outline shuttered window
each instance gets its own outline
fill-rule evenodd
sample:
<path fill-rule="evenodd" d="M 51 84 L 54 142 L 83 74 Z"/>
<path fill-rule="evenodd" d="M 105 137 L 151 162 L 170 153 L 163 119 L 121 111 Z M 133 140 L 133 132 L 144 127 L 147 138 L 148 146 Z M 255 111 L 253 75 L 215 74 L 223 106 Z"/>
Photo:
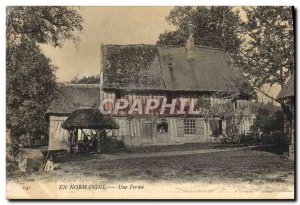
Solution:
<path fill-rule="evenodd" d="M 195 119 L 184 119 L 184 134 L 189 135 L 195 135 L 196 131 L 195 124 Z"/>

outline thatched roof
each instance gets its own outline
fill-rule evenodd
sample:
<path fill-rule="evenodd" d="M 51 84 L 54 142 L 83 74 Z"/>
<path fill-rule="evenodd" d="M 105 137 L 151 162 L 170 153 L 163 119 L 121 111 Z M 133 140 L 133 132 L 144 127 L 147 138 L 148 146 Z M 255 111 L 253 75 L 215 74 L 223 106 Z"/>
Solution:
<path fill-rule="evenodd" d="M 104 115 L 100 113 L 99 109 L 79 109 L 74 111 L 73 111 L 63 124 L 62 123 L 62 128 L 69 130 L 70 129 L 119 129 L 119 125 L 118 124 L 113 118 L 108 115 Z"/>
<path fill-rule="evenodd" d="M 138 90 L 154 90 L 177 91 L 225 91 L 226 83 L 241 75 L 236 68 L 229 64 L 229 56 L 223 51 L 218 49 L 203 47 L 195 47 L 195 59 L 187 59 L 187 51 L 185 47 L 146 45 L 102 45 L 103 69 L 103 89 Z"/>
<path fill-rule="evenodd" d="M 295 96 L 294 87 L 294 75 L 292 75 L 288 81 L 282 88 L 282 89 L 279 93 L 277 97 L 277 100 L 283 100 L 289 98 L 293 98 Z"/>
<path fill-rule="evenodd" d="M 99 106 L 100 96 L 100 85 L 98 84 L 68 84 L 61 86 L 53 101 L 52 102 L 46 112 L 46 115 L 55 114 L 69 114 L 75 110 L 77 109 L 84 108 L 95 108 Z"/>

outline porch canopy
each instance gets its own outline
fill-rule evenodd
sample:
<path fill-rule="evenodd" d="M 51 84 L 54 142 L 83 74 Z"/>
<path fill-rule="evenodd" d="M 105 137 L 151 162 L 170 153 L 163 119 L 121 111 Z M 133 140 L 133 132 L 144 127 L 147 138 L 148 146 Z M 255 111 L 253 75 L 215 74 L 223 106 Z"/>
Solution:
<path fill-rule="evenodd" d="M 99 110 L 97 109 L 92 109 L 88 108 L 90 109 L 80 109 L 73 111 L 70 115 L 62 125 L 62 129 L 63 128 L 67 130 L 80 129 L 92 129 L 96 130 L 111 129 L 119 129 L 119 126 L 117 122 L 110 116 L 101 114 Z"/>

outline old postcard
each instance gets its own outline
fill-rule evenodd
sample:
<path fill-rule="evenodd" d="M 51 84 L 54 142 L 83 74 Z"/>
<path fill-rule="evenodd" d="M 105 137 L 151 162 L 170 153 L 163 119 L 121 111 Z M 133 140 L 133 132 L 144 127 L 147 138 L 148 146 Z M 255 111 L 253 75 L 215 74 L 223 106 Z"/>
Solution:
<path fill-rule="evenodd" d="M 295 199 L 294 147 L 295 125 L 295 75 L 294 8 L 287 6 L 274 7 L 194 6 L 165 7 L 90 7 L 52 6 L 7 6 L 6 11 L 6 183 L 7 199 L 216 199 Z"/>

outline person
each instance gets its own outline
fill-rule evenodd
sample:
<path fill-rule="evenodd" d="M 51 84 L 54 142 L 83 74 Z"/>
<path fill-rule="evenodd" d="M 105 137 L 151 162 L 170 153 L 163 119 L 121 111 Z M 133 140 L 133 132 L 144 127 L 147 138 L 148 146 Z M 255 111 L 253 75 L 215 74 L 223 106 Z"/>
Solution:
<path fill-rule="evenodd" d="M 54 169 L 54 165 L 52 156 L 50 155 L 45 165 L 44 170 L 45 171 L 47 172 L 55 170 Z"/>
<path fill-rule="evenodd" d="M 165 130 L 163 126 L 161 126 L 160 131 L 160 133 L 165 133 Z"/>

